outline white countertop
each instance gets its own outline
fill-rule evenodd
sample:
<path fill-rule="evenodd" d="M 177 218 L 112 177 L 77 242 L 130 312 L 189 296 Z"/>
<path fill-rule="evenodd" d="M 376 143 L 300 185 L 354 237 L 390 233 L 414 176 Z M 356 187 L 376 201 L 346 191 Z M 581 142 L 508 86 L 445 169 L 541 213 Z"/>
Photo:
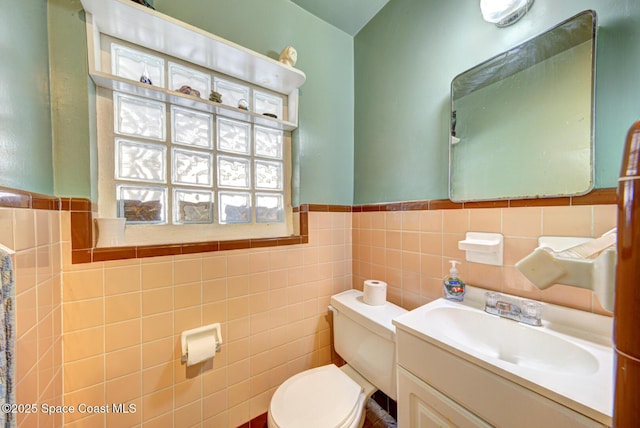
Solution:
<path fill-rule="evenodd" d="M 418 308 L 396 318 L 393 322 L 397 329 L 405 331 L 513 382 L 538 393 L 606 425 L 612 424 L 614 372 L 613 362 L 614 354 L 611 342 L 612 318 L 549 304 L 543 304 L 543 325 L 538 328 L 484 313 L 484 290 L 469 287 L 465 301 L 461 303 L 440 299 Z M 453 308 L 495 318 L 492 322 L 498 330 L 502 327 L 515 333 L 514 326 L 518 329 L 533 329 L 529 335 L 547 334 L 555 337 L 551 342 L 559 343 L 556 338 L 570 343 L 569 347 L 575 349 L 573 344 L 592 355 L 594 359 L 588 358 L 589 368 L 584 370 L 563 370 L 559 367 L 548 369 L 509 362 L 480 351 L 472 344 L 465 344 L 464 335 L 455 335 L 448 326 L 434 322 L 428 323 L 429 312 L 441 308 Z M 454 327 L 460 331 L 466 327 L 458 324 Z M 469 326 L 469 332 L 473 331 L 473 326 Z M 514 296 L 513 300 L 522 300 Z M 510 340 L 507 334 L 504 340 Z M 492 341 L 501 340 L 494 337 Z"/>

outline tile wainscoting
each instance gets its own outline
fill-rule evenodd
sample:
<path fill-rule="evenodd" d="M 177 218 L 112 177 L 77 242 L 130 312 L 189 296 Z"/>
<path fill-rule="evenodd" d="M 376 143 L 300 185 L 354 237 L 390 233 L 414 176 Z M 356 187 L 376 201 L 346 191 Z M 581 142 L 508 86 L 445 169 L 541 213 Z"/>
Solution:
<path fill-rule="evenodd" d="M 388 282 L 388 299 L 409 310 L 442 296 L 442 280 L 450 267 L 448 260 L 460 260 L 460 276 L 469 284 L 483 288 L 597 313 L 612 315 L 603 309 L 591 291 L 563 285 L 555 285 L 543 291 L 539 290 L 517 271 L 515 263 L 535 250 L 538 236 L 567 236 L 596 237 L 616 226 L 617 205 L 613 204 L 592 205 L 532 206 L 505 208 L 474 208 L 395 211 L 361 211 L 353 214 L 353 287 L 361 290 L 364 279 L 374 278 Z M 458 249 L 458 241 L 463 240 L 467 231 L 500 233 L 504 235 L 504 266 L 495 266 L 465 262 L 465 252 Z"/>
<path fill-rule="evenodd" d="M 47 415 L 40 410 L 41 405 L 59 406 L 63 404 L 62 388 L 63 382 L 62 313 L 61 290 L 62 278 L 60 218 L 62 212 L 50 209 L 12 208 L 0 191 L 0 202 L 6 205 L 0 208 L 0 242 L 16 251 L 12 257 L 16 286 L 15 312 L 16 316 L 15 371 L 16 404 L 36 404 L 38 412 L 16 414 L 17 425 L 27 427 L 62 427 L 63 414 Z"/>
<path fill-rule="evenodd" d="M 557 285 L 540 294 L 513 269 L 514 263 L 534 247 L 538 234 L 595 236 L 615 225 L 615 191 L 598 191 L 591 197 L 557 199 L 549 205 L 521 201 L 460 205 L 445 201 L 359 206 L 304 205 L 298 209 L 306 242 L 264 247 L 244 240 L 241 248 L 193 253 L 135 253 L 135 257 L 77 263 L 73 253 L 78 242 L 91 248 L 81 226 L 93 209 L 87 200 L 63 199 L 0 189 L 0 242 L 14 247 L 18 296 L 17 391 L 19 401 L 71 405 L 125 403 L 136 404 L 135 414 L 65 414 L 65 427 L 126 425 L 157 426 L 239 426 L 265 413 L 274 388 L 294 373 L 332 361 L 330 321 L 326 310 L 331 294 L 353 287 L 360 288 L 364 278 L 379 278 L 389 282 L 389 299 L 409 309 L 441 296 L 441 280 L 448 258 L 464 259 L 456 245 L 467 230 L 499 232 L 505 234 L 505 267 L 492 267 L 465 263 L 461 272 L 470 284 L 602 313 L 590 292 Z M 213 322 L 222 322 L 224 346 L 212 362 L 188 368 L 180 362 L 179 334 L 184 330 Z M 21 417 L 28 426 L 61 426 L 63 416 L 50 417 L 41 414 Z"/>
<path fill-rule="evenodd" d="M 129 402 L 136 404 L 139 412 L 128 415 L 69 415 L 64 422 L 70 426 L 130 425 L 187 427 L 200 422 L 203 427 L 238 426 L 265 412 L 274 389 L 293 373 L 331 362 L 330 332 L 327 307 L 331 295 L 351 287 L 351 213 L 311 212 L 309 216 L 309 242 L 305 245 L 293 245 L 75 264 L 63 256 L 63 295 L 65 403 L 71 404 L 90 400 L 96 403 Z M 187 368 L 180 360 L 180 335 L 182 331 L 214 322 L 222 323 L 223 346 L 212 362 Z M 70 232 L 63 228 L 62 246 L 69 244 Z M 62 212 L 62 223 L 69 222 L 68 213 Z"/>

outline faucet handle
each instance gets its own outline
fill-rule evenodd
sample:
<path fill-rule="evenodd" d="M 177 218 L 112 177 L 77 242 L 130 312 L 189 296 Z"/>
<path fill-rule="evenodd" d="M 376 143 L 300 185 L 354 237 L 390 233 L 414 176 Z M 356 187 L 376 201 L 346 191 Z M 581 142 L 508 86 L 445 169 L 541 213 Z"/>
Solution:
<path fill-rule="evenodd" d="M 486 307 L 495 308 L 498 302 L 501 298 L 502 297 L 500 293 L 494 292 L 486 292 L 485 295 L 485 305 Z"/>
<path fill-rule="evenodd" d="M 521 310 L 522 316 L 530 320 L 535 322 L 535 325 L 541 325 L 542 303 L 530 300 L 523 300 L 521 303 Z"/>

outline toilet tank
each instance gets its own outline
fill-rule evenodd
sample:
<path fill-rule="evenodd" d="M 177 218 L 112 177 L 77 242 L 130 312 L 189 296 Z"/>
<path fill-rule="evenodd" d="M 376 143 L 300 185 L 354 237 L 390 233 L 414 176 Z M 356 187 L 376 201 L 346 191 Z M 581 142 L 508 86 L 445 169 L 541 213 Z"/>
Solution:
<path fill-rule="evenodd" d="M 348 290 L 331 297 L 331 305 L 333 309 L 333 326 L 334 346 L 337 353 L 352 367 L 370 382 L 392 399 L 396 400 L 396 376 L 395 327 L 391 321 L 396 317 L 408 311 L 388 302 L 379 306 L 372 306 L 364 303 L 361 290 Z"/>

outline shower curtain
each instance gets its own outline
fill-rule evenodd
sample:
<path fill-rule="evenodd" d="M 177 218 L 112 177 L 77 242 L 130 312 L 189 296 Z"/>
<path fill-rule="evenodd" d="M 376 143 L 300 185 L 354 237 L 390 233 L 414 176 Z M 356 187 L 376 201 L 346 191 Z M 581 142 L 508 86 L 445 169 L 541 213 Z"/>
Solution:
<path fill-rule="evenodd" d="M 1 287 L 0 292 L 1 297 L 0 306 L 0 410 L 0 427 L 16 427 L 15 414 L 10 412 L 11 408 L 6 405 L 15 404 L 14 373 L 15 315 L 14 309 L 15 297 L 15 283 L 11 257 L 4 250 L 0 249 L 0 283 Z"/>

